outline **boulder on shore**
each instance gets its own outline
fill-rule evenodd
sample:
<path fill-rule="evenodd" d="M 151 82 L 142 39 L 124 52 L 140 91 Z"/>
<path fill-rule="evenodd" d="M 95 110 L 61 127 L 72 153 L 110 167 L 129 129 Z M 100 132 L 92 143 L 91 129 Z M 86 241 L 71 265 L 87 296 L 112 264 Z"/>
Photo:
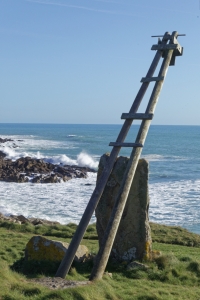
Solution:
<path fill-rule="evenodd" d="M 25 259 L 27 260 L 44 261 L 48 261 L 57 262 L 62 261 L 63 258 L 70 244 L 52 240 L 46 238 L 42 236 L 33 236 L 29 241 L 26 246 L 25 251 Z M 79 262 L 83 262 L 89 255 L 89 251 L 87 247 L 83 245 L 79 245 L 78 249 L 75 256 L 74 261 Z"/>

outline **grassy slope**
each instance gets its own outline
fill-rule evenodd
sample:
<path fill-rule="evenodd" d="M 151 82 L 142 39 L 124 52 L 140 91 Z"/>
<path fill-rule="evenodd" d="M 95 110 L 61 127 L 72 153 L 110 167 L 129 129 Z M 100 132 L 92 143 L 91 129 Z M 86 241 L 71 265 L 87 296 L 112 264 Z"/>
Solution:
<path fill-rule="evenodd" d="M 189 232 L 179 227 L 171 227 L 155 224 L 151 224 L 154 249 L 162 251 L 163 255 L 154 262 L 148 263 L 149 267 L 148 271 L 137 270 L 127 271 L 125 264 L 108 264 L 107 271 L 113 273 L 113 279 L 105 275 L 102 281 L 96 282 L 89 286 L 53 291 L 40 285 L 34 284 L 28 281 L 31 276 L 43 276 L 35 268 L 36 274 L 30 274 L 28 266 L 24 267 L 23 263 L 24 249 L 26 244 L 33 234 L 40 234 L 47 235 L 53 238 L 69 242 L 77 226 L 71 223 L 67 226 L 41 226 L 35 227 L 28 224 L 24 225 L 20 225 L 3 222 L 0 225 L 0 299 L 4 300 L 37 299 L 45 300 L 48 299 L 89 299 L 94 300 L 113 299 L 136 299 L 140 300 L 145 299 L 200 299 L 200 236 Z M 91 262 L 72 267 L 67 279 L 76 280 L 83 280 L 88 279 L 92 266 Z M 97 252 L 98 248 L 95 226 L 91 225 L 88 229 L 83 242 L 93 252 Z M 45 272 L 45 267 L 42 270 L 44 276 L 50 275 Z M 13 263 L 18 272 L 13 271 Z"/>

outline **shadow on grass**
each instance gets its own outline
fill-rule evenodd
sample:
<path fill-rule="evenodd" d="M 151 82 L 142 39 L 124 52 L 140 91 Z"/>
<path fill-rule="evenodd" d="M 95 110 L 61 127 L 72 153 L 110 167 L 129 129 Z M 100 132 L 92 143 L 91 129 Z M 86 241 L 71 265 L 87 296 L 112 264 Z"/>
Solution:
<path fill-rule="evenodd" d="M 153 300 L 160 299 L 154 296 L 140 296 L 136 299 L 139 300 Z"/>
<path fill-rule="evenodd" d="M 28 261 L 23 258 L 20 259 L 14 262 L 15 263 L 11 266 L 11 270 L 12 270 L 27 276 L 29 278 L 37 277 L 37 275 L 52 276 L 54 276 L 60 264 L 60 262 L 42 261 L 36 261 L 34 260 Z"/>
<path fill-rule="evenodd" d="M 65 300 L 66 298 L 61 295 L 57 292 L 53 292 L 49 293 L 49 294 L 42 297 L 41 300 Z"/>
<path fill-rule="evenodd" d="M 63 295 L 60 293 L 58 292 L 60 291 L 55 291 L 57 292 L 53 292 L 49 293 L 41 298 L 39 299 L 44 300 L 65 300 L 67 299 L 65 295 Z M 73 299 L 80 300 L 85 300 L 85 297 L 83 296 L 78 292 L 74 290 L 73 291 Z"/>
<path fill-rule="evenodd" d="M 28 261 L 24 259 L 26 258 L 22 258 L 16 261 L 15 261 L 13 265 L 11 266 L 11 270 L 12 270 L 27 276 L 29 278 L 33 278 L 39 276 L 37 275 L 50 276 L 55 276 L 56 273 L 60 264 L 60 262 L 45 261 L 38 261 L 34 260 Z M 88 277 L 92 269 L 93 265 L 93 260 L 88 260 L 88 261 L 80 263 L 76 262 L 73 262 L 71 270 L 75 269 L 80 275 L 84 275 Z"/>

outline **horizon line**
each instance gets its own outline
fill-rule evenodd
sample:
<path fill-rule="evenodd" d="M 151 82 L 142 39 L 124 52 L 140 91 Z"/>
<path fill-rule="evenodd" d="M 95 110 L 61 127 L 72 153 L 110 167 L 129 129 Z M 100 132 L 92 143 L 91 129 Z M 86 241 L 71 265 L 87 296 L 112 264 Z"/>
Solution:
<path fill-rule="evenodd" d="M 54 123 L 48 123 L 50 122 L 45 123 L 35 122 L 37 123 L 31 122 L 0 122 L 0 124 L 20 124 L 41 125 L 123 125 L 123 123 Z M 200 123 L 199 125 L 191 124 L 151 124 L 151 126 L 200 126 Z M 137 125 L 137 126 L 141 124 L 137 123 L 133 123 L 132 126 Z"/>

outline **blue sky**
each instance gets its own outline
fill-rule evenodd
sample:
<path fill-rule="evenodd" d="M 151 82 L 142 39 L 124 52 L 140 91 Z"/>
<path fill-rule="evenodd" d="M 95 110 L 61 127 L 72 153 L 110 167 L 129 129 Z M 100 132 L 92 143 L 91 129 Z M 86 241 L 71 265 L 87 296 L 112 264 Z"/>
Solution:
<path fill-rule="evenodd" d="M 150 47 L 157 42 L 157 38 L 151 38 L 151 35 L 163 34 L 167 31 L 176 31 L 186 34 L 186 37 L 179 37 L 179 42 L 184 48 L 184 55 L 177 58 L 175 67 L 169 67 L 167 75 L 155 113 L 153 124 L 165 124 L 200 125 L 200 0 L 171 0 L 165 1 L 153 0 L 149 1 L 145 0 L 138 1 L 130 0 L 0 0 L 0 38 L 1 42 L 0 69 L 0 95 L 1 101 L 0 122 L 61 123 L 121 123 L 120 117 L 123 112 L 128 112 L 137 92 L 141 85 L 140 81 L 146 74 L 155 53 Z M 145 106 L 141 106 L 139 112 L 145 111 Z M 148 94 L 144 101 L 148 100 Z"/>

